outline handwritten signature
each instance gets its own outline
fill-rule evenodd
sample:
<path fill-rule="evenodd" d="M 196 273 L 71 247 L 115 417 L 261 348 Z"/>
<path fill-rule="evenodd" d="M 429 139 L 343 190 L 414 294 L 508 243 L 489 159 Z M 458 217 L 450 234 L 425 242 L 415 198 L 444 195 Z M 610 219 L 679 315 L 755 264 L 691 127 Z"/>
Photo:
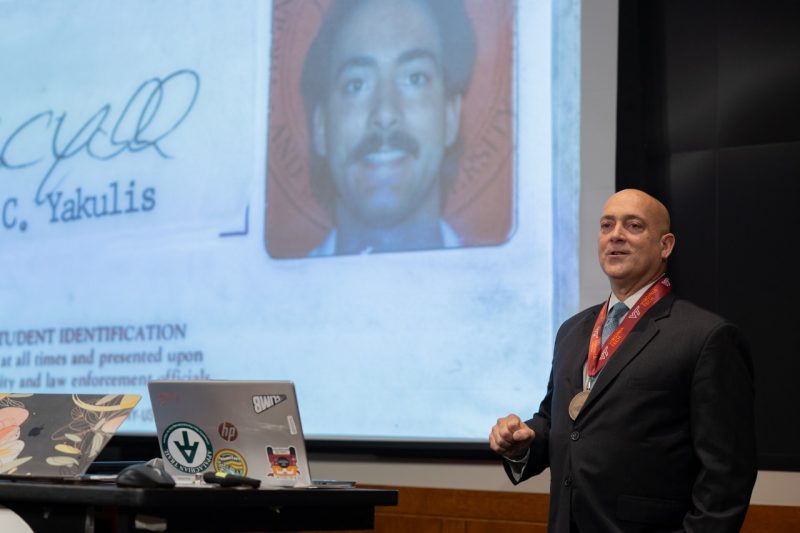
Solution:
<path fill-rule="evenodd" d="M 66 133 L 69 114 L 65 111 L 58 115 L 51 109 L 40 112 L 25 120 L 11 132 L 5 141 L 0 140 L 0 169 L 18 170 L 31 167 L 47 159 L 49 164 L 38 186 L 35 199 L 37 205 L 42 205 L 51 191 L 48 187 L 61 162 L 83 153 L 93 159 L 103 161 L 110 160 L 125 152 L 135 153 L 150 149 L 155 150 L 159 156 L 166 159 L 170 157 L 160 144 L 183 123 L 195 105 L 200 87 L 200 78 L 197 72 L 182 68 L 163 78 L 153 78 L 145 81 L 139 85 L 114 121 L 111 117 L 113 107 L 109 102 L 102 106 L 70 135 Z M 44 154 L 31 157 L 28 143 L 43 131 L 47 135 L 51 135 L 49 148 L 42 148 Z"/>

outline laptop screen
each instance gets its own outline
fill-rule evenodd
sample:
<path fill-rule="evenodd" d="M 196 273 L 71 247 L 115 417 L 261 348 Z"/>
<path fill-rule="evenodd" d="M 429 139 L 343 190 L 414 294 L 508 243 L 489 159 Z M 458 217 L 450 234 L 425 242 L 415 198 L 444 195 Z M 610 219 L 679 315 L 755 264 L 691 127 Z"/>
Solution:
<path fill-rule="evenodd" d="M 77 478 L 83 475 L 142 397 L 136 394 L 116 394 L 104 395 L 0 393 L 0 475 L 20 477 Z"/>

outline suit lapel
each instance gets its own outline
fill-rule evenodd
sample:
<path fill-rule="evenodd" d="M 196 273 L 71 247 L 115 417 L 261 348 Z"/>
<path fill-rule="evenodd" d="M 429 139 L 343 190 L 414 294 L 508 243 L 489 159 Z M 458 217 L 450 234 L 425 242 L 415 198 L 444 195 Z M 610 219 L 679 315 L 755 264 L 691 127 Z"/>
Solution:
<path fill-rule="evenodd" d="M 657 303 L 641 319 L 619 347 L 616 352 L 608 362 L 598 377 L 587 400 L 578 416 L 583 416 L 586 411 L 603 395 L 605 390 L 613 386 L 619 373 L 634 359 L 638 356 L 645 347 L 658 332 L 659 328 L 657 321 L 662 318 L 669 316 L 674 296 L 673 294 L 668 294 Z"/>

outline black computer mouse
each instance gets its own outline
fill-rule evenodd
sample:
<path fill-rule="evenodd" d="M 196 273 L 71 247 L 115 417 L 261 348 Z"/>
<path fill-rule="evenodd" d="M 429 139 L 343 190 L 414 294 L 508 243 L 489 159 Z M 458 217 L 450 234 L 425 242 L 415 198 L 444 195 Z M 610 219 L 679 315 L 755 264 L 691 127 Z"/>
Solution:
<path fill-rule="evenodd" d="M 152 488 L 175 487 L 175 481 L 172 476 L 163 469 L 149 463 L 139 463 L 127 467 L 120 471 L 116 479 L 116 486 L 142 488 Z"/>

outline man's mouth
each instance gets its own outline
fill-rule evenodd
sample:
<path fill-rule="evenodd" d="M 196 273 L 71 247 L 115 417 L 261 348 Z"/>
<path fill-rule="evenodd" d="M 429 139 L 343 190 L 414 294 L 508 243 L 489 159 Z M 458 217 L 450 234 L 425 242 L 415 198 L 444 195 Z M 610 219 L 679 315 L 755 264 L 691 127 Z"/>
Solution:
<path fill-rule="evenodd" d="M 355 146 L 348 158 L 351 170 L 353 192 L 365 198 L 395 198 L 402 194 L 402 189 L 414 181 L 408 179 L 415 160 L 420 154 L 420 143 L 412 136 L 400 129 L 389 132 L 371 132 Z"/>
<path fill-rule="evenodd" d="M 401 183 L 406 172 L 406 166 L 411 161 L 410 154 L 404 150 L 386 147 L 363 154 L 361 158 L 357 160 L 354 168 L 356 168 L 355 183 L 360 191 L 364 194 L 375 194 L 379 191 L 392 191 L 393 195 Z"/>
<path fill-rule="evenodd" d="M 416 158 L 421 148 L 417 140 L 403 131 L 394 131 L 387 134 L 372 133 L 363 139 L 354 149 L 350 156 L 351 163 L 357 162 L 369 165 L 393 164 L 407 157 Z"/>
<path fill-rule="evenodd" d="M 419 154 L 419 143 L 407 133 L 399 130 L 385 134 L 381 134 L 374 132 L 366 137 L 355 149 L 352 154 L 351 160 L 356 171 L 354 183 L 362 194 L 370 195 L 383 193 L 398 194 L 398 189 L 403 182 L 408 171 L 408 167 Z"/>
<path fill-rule="evenodd" d="M 405 150 L 395 149 L 389 147 L 383 148 L 383 147 L 377 151 L 369 152 L 363 156 L 362 161 L 366 164 L 371 166 L 386 165 L 397 163 L 403 160 L 408 154 Z"/>

